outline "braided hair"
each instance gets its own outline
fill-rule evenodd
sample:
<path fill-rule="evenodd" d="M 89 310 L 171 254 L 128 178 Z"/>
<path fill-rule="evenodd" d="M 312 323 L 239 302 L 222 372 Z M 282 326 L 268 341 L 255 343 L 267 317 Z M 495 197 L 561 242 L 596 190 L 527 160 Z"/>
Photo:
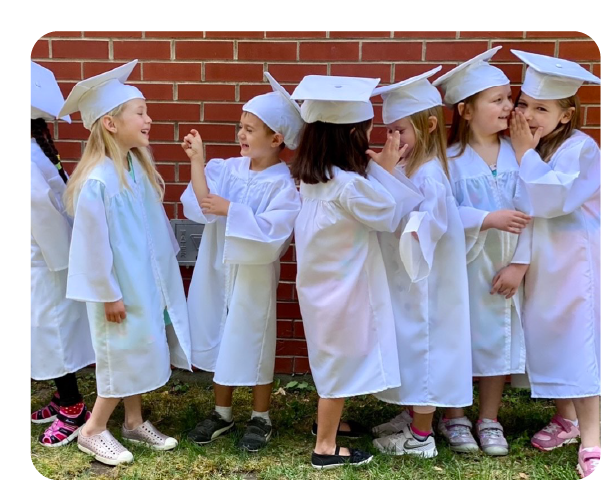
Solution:
<path fill-rule="evenodd" d="M 54 143 L 46 122 L 43 118 L 38 118 L 36 119 L 31 119 L 31 135 L 36 141 L 44 153 L 57 168 L 61 177 L 66 184 L 68 179 L 68 178 L 60 161 L 60 157 Z"/>

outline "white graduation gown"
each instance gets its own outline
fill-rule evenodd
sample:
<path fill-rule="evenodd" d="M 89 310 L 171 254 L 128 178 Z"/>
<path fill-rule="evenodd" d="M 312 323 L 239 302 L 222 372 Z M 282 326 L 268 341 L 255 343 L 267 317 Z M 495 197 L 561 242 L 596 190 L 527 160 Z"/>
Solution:
<path fill-rule="evenodd" d="M 379 233 L 395 318 L 398 360 L 402 386 L 375 394 L 378 399 L 397 404 L 445 407 L 464 407 L 472 404 L 472 372 L 468 286 L 465 258 L 465 243 L 463 226 L 449 182 L 438 160 L 434 159 L 423 165 L 410 178 L 425 199 L 418 208 L 405 216 L 396 233 Z M 415 232 L 420 240 L 412 237 Z M 402 173 L 402 167 L 396 167 Z"/>
<path fill-rule="evenodd" d="M 524 373 L 526 358 L 524 334 L 521 319 L 523 283 L 515 294 L 510 300 L 499 294 L 491 295 L 492 280 L 501 269 L 511 263 L 528 264 L 530 259 L 528 227 L 519 242 L 519 235 L 495 229 L 480 230 L 484 219 L 488 213 L 503 209 L 514 209 L 513 200 L 516 188 L 519 167 L 510 140 L 502 137 L 497 162 L 497 177 L 493 176 L 490 168 L 482 158 L 468 145 L 461 156 L 455 157 L 459 150 L 455 144 L 448 151 L 451 184 L 465 229 L 467 253 L 473 368 L 473 376 L 494 376 Z"/>
<path fill-rule="evenodd" d="M 57 169 L 46 156 L 33 138 L 31 144 L 31 377 L 38 381 L 59 378 L 94 363 L 94 355 L 85 305 L 65 298 L 67 281 L 69 248 L 71 233 L 71 221 L 65 210 L 62 199 L 66 186 Z"/>
<path fill-rule="evenodd" d="M 594 140 L 577 129 L 559 148 L 546 164 L 533 149 L 527 151 L 521 163 L 515 203 L 527 213 L 533 215 L 532 258 L 525 282 L 524 325 L 527 349 L 527 366 L 533 397 L 548 398 L 574 398 L 600 395 L 600 284 L 599 280 L 600 256 L 600 151 Z"/>
<path fill-rule="evenodd" d="M 185 217 L 205 225 L 188 294 L 188 307 L 191 329 L 193 365 L 203 370 L 214 372 L 214 380 L 217 384 L 232 386 L 249 386 L 269 384 L 273 381 L 276 343 L 276 294 L 280 270 L 279 260 L 289 246 L 295 220 L 300 208 L 299 194 L 287 166 L 283 161 L 260 172 L 250 171 L 250 158 L 213 159 L 206 164 L 205 173 L 210 192 L 231 201 L 227 216 L 204 215 L 190 183 L 181 198 Z"/>
<path fill-rule="evenodd" d="M 295 238 L 298 270 L 296 286 L 307 341 L 309 362 L 319 396 L 323 398 L 339 398 L 372 393 L 399 386 L 401 382 L 397 354 L 394 320 L 384 264 L 376 231 L 396 231 L 402 217 L 417 205 L 423 198 L 405 177 L 391 175 L 371 160 L 366 177 L 334 167 L 334 177 L 326 183 L 312 184 L 301 183 L 302 208 L 295 225 Z"/>
<path fill-rule="evenodd" d="M 125 172 L 129 188 L 121 187 L 114 164 L 108 157 L 93 170 L 76 197 L 73 233 L 69 258 L 69 274 L 67 288 L 67 297 L 87 303 L 87 307 L 96 359 L 96 375 L 98 395 L 102 397 L 125 397 L 150 391 L 164 385 L 169 379 L 172 365 L 190 370 L 190 339 L 185 294 L 176 255 L 179 248 L 161 202 L 138 161 L 133 157 L 134 182 L 129 172 Z M 120 323 L 107 322 L 103 303 L 120 300 L 124 302 L 127 317 Z M 170 325 L 165 326 L 165 308 L 171 321 Z"/>

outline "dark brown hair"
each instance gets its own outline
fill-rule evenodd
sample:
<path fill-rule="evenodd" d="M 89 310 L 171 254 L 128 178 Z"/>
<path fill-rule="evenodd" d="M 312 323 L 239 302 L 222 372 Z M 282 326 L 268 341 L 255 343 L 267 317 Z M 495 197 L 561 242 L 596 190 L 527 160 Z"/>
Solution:
<path fill-rule="evenodd" d="M 46 122 L 43 118 L 38 118 L 36 119 L 31 119 L 31 135 L 36 141 L 44 153 L 57 168 L 60 176 L 66 184 L 67 182 L 67 176 L 62 166 L 58 152 L 54 144 Z"/>
<path fill-rule="evenodd" d="M 338 167 L 343 170 L 355 172 L 365 178 L 369 158 L 365 152 L 369 147 L 367 133 L 372 123 L 372 119 L 353 124 L 334 124 L 317 121 L 313 123 L 306 124 L 303 129 L 299 146 L 295 157 L 291 165 L 291 173 L 294 178 L 308 184 L 325 183 L 333 177 L 333 166 Z"/>

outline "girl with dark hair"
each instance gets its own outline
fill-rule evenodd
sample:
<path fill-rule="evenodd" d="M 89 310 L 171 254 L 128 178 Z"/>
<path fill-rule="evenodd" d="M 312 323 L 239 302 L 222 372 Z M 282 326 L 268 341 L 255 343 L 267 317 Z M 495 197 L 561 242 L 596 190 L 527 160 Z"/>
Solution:
<path fill-rule="evenodd" d="M 399 132 L 389 135 L 383 151 L 377 154 L 368 148 L 374 113 L 369 98 L 379 80 L 364 78 L 310 76 L 303 78 L 292 97 L 303 101 L 300 114 L 307 124 L 304 128 L 297 155 L 290 171 L 299 182 L 302 206 L 295 224 L 295 234 L 298 271 L 296 284 L 308 348 L 309 361 L 319 396 L 316 431 L 316 443 L 311 462 L 317 469 L 334 468 L 344 464 L 359 465 L 371 462 L 372 455 L 362 451 L 336 446 L 336 434 L 350 436 L 340 421 L 345 397 L 374 393 L 400 385 L 394 321 L 384 264 L 377 237 L 377 231 L 395 232 L 402 217 L 421 201 L 422 197 L 405 177 L 395 172 L 394 167 L 405 151 L 399 148 Z"/>
<path fill-rule="evenodd" d="M 85 306 L 81 303 L 66 299 L 67 270 L 71 229 L 71 220 L 66 213 L 62 200 L 68 178 L 63 168 L 45 120 L 55 120 L 64 100 L 51 71 L 32 62 L 31 176 L 31 376 L 37 380 L 54 379 L 57 389 L 48 405 L 31 414 L 31 422 L 38 423 L 53 423 L 38 439 L 43 446 L 56 447 L 67 444 L 77 437 L 81 427 L 90 415 L 80 395 L 74 372 L 95 362 Z"/>

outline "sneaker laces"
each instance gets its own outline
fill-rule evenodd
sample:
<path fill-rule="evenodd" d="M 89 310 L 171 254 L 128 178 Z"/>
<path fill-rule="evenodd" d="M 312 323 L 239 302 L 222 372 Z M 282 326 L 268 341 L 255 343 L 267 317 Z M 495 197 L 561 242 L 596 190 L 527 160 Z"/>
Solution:
<path fill-rule="evenodd" d="M 543 431 L 552 434 L 553 434 L 559 429 L 563 430 L 563 428 L 558 424 L 554 422 L 552 422 L 550 423 L 541 430 Z"/>
<path fill-rule="evenodd" d="M 449 434 L 449 436 L 453 438 L 458 437 L 464 437 L 471 436 L 471 433 L 470 428 L 464 425 L 456 424 L 457 425 L 453 425 L 447 426 L 447 430 Z"/>
<path fill-rule="evenodd" d="M 503 437 L 503 433 L 500 429 L 494 428 L 482 428 L 480 433 L 481 437 L 488 438 L 495 438 L 495 439 Z"/>

